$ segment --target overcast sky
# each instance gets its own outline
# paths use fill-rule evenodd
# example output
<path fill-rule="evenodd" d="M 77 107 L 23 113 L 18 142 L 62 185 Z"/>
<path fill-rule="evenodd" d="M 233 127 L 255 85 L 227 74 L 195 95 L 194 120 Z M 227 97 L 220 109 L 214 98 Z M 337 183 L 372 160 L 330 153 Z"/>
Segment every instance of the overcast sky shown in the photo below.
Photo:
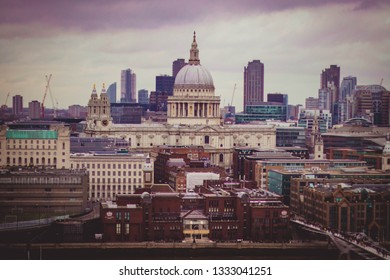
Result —
<path fill-rule="evenodd" d="M 20 94 L 24 96 L 24 107 L 31 100 L 42 100 L 46 82 L 45 75 L 52 74 L 51 90 L 61 109 L 73 104 L 87 105 L 94 83 L 99 93 L 103 83 L 107 85 L 118 81 L 118 96 L 120 92 L 120 70 L 130 68 L 137 74 L 137 90 L 144 88 L 150 91 L 155 90 L 155 76 L 161 74 L 172 74 L 172 61 L 178 58 L 188 59 L 193 34 L 196 30 L 201 63 L 208 69 L 213 77 L 217 95 L 221 95 L 221 107 L 231 102 L 234 84 L 238 84 L 232 103 L 242 110 L 243 96 L 243 70 L 249 61 L 259 59 L 265 64 L 265 93 L 276 92 L 289 94 L 289 104 L 303 103 L 306 97 L 317 96 L 321 71 L 333 64 L 341 66 L 341 77 L 352 75 L 358 77 L 358 84 L 379 84 L 383 77 L 383 86 L 390 89 L 390 5 L 388 0 L 272 0 L 225 0 L 217 1 L 201 0 L 191 1 L 179 0 L 165 1 L 161 0 L 117 1 L 89 0 L 78 1 L 26 0 L 0 0 L 0 103 L 4 104 L 8 91 L 13 95 Z M 51 107 L 51 101 L 48 97 L 46 104 Z M 13 105 L 10 98 L 8 106 Z"/>

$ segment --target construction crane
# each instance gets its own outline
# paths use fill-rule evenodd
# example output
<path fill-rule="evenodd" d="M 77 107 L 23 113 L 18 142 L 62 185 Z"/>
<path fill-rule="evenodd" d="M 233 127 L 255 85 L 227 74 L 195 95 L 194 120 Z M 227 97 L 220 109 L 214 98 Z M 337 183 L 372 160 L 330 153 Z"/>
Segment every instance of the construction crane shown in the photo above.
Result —
<path fill-rule="evenodd" d="M 41 107 L 42 109 L 41 114 L 41 118 L 44 118 L 44 104 L 47 94 L 47 93 L 49 89 L 50 82 L 52 75 L 51 73 L 48 78 L 47 74 L 45 77 L 46 77 L 46 86 L 42 102 Z"/>
<path fill-rule="evenodd" d="M 232 98 L 230 103 L 229 106 L 232 106 L 235 92 L 236 90 L 236 85 L 235 83 L 232 95 Z"/>
<path fill-rule="evenodd" d="M 7 103 L 9 98 L 10 92 L 8 92 L 5 103 L 1 106 L 1 109 L 6 110 L 7 108 Z"/>
<path fill-rule="evenodd" d="M 53 108 L 53 118 L 56 118 L 57 117 L 57 113 L 58 103 L 57 98 L 56 100 L 55 96 L 53 100 L 53 96 L 51 91 L 50 84 L 48 88 L 48 89 L 52 104 Z M 48 83 L 48 79 L 49 79 L 46 75 L 46 80 Z M 55 99 L 56 103 L 54 103 L 54 99 Z"/>

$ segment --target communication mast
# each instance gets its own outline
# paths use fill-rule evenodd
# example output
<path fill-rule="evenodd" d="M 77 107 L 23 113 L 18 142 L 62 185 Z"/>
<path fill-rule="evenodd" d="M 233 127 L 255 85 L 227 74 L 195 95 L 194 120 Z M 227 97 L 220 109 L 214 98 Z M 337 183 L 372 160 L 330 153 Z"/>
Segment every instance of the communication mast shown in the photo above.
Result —
<path fill-rule="evenodd" d="M 44 104 L 47 94 L 47 93 L 49 89 L 50 82 L 52 75 L 51 73 L 48 78 L 47 74 L 45 77 L 46 77 L 46 86 L 42 102 L 41 107 L 42 109 L 41 114 L 41 118 L 44 118 Z"/>

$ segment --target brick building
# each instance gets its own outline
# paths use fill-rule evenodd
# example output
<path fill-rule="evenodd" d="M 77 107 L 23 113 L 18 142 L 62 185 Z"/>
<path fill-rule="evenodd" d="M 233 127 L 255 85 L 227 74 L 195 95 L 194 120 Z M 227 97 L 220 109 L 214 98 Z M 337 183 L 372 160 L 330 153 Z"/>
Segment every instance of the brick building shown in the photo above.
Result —
<path fill-rule="evenodd" d="M 289 239 L 288 228 L 289 209 L 281 201 L 282 197 L 262 190 L 252 190 L 229 184 L 225 184 L 218 180 L 205 183 L 203 187 L 198 187 L 193 191 L 181 194 L 176 192 L 167 185 L 154 185 L 146 192 L 129 195 L 117 195 L 116 203 L 110 202 L 102 203 L 101 210 L 101 219 L 103 226 L 104 241 L 114 242 L 167 241 L 185 241 L 189 242 L 228 241 L 246 240 L 259 241 L 283 241 Z"/>
<path fill-rule="evenodd" d="M 389 186 L 390 180 L 390 174 L 385 172 L 376 171 L 372 171 L 365 174 L 359 172 L 353 173 L 347 178 L 342 173 L 340 176 L 327 179 L 323 178 L 309 177 L 295 178 L 291 179 L 291 197 L 290 206 L 292 214 L 297 214 L 312 222 L 317 223 L 325 227 L 338 232 L 364 232 L 372 238 L 379 241 L 390 240 L 390 235 L 389 231 L 390 223 L 389 219 L 390 215 L 390 190 Z"/>

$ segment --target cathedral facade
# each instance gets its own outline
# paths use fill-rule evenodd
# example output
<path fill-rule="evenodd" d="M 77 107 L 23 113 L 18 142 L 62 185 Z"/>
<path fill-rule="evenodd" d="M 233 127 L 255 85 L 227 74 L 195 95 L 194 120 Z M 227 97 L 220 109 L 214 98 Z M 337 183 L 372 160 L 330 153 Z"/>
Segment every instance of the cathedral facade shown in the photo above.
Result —
<path fill-rule="evenodd" d="M 99 98 L 94 87 L 88 105 L 88 112 L 85 133 L 91 136 L 100 137 L 115 137 L 125 139 L 129 141 L 130 148 L 145 151 L 149 151 L 155 146 L 167 145 L 180 146 L 200 145 L 204 146 L 206 151 L 210 153 L 212 164 L 229 169 L 232 163 L 232 154 L 235 147 L 276 148 L 276 128 L 272 125 L 226 125 L 221 122 L 220 109 L 220 97 L 215 95 L 215 90 L 212 77 L 208 70 L 200 64 L 199 53 L 194 32 L 193 42 L 191 46 L 189 63 L 180 70 L 175 79 L 174 92 L 168 99 L 167 123 L 114 124 L 110 115 L 110 106 L 104 86 Z"/>

